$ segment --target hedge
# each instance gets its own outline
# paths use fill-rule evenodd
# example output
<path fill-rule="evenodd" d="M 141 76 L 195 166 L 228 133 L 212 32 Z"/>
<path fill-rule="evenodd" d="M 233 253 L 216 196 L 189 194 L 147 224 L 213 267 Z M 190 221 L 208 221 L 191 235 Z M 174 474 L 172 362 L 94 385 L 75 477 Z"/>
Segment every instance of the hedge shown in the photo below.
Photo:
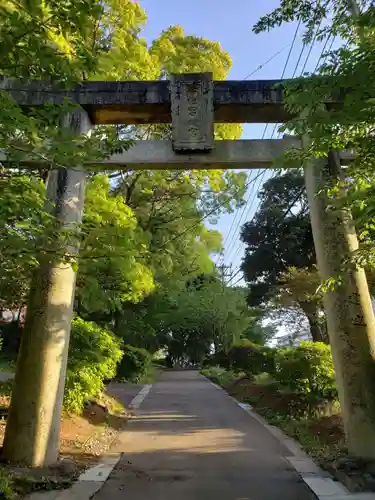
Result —
<path fill-rule="evenodd" d="M 280 384 L 289 388 L 295 392 L 303 394 L 309 394 L 328 399 L 334 399 L 337 395 L 335 383 L 335 375 L 330 346 L 320 342 L 305 341 L 297 346 L 280 348 L 276 350 L 275 359 L 275 371 L 274 376 Z"/>
<path fill-rule="evenodd" d="M 120 380 L 124 380 L 132 382 L 139 382 L 142 377 L 150 371 L 152 363 L 152 355 L 147 350 L 129 345 L 125 345 L 122 349 L 123 356 L 117 368 L 116 378 Z"/>
<path fill-rule="evenodd" d="M 104 386 L 104 380 L 115 377 L 117 365 L 122 358 L 121 341 L 111 332 L 99 326 L 95 323 L 85 321 L 77 316 L 72 323 L 71 338 L 70 342 L 67 373 L 64 396 L 64 409 L 70 412 L 78 413 L 82 412 L 85 402 L 98 395 Z"/>
<path fill-rule="evenodd" d="M 232 346 L 228 353 L 229 363 L 232 370 L 245 372 L 248 376 L 254 376 L 264 372 L 273 373 L 274 369 L 274 362 L 273 349 L 263 346 L 258 345 L 247 340 L 244 340 Z"/>

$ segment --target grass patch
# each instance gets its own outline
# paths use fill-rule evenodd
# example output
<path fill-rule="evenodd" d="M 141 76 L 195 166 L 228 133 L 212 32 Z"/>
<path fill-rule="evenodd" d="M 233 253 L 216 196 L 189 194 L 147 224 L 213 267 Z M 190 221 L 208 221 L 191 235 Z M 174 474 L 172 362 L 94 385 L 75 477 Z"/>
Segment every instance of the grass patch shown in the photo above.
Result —
<path fill-rule="evenodd" d="M 9 380 L 7 381 L 0 381 L 0 397 L 9 398 L 11 397 L 13 385 L 13 380 Z"/>
<path fill-rule="evenodd" d="M 223 368 L 218 366 L 207 368 L 201 370 L 200 373 L 211 380 L 211 381 L 220 386 L 225 387 L 231 384 L 240 378 L 241 378 L 247 375 L 242 372 L 235 372 L 231 370 L 227 370 Z"/>
<path fill-rule="evenodd" d="M 265 392 L 262 396 L 262 386 L 258 386 L 260 393 L 247 398 L 247 402 L 252 406 L 254 410 L 266 419 L 269 423 L 282 429 L 286 434 L 300 443 L 305 451 L 322 465 L 346 454 L 344 434 L 338 401 L 326 401 L 324 405 L 308 397 L 289 392 L 284 392 L 280 390 L 270 390 L 266 387 L 271 388 L 275 385 L 271 383 L 270 386 L 264 386 Z"/>
<path fill-rule="evenodd" d="M 53 469 L 38 469 L 20 468 L 9 465 L 0 467 L 0 497 L 7 500 L 14 500 L 21 498 L 34 492 L 41 491 L 59 490 L 69 488 L 78 475 L 70 478 L 66 477 L 59 477 L 55 475 Z"/>
<path fill-rule="evenodd" d="M 287 419 L 278 419 L 274 419 L 274 425 L 279 426 L 287 435 L 295 439 L 301 444 L 305 451 L 322 464 L 326 462 L 334 460 L 346 453 L 346 450 L 342 434 L 335 436 L 331 433 L 331 439 L 328 440 L 323 436 L 318 433 L 314 433 L 313 428 L 318 427 L 322 424 L 322 419 L 309 419 L 309 418 L 297 420 Z"/>
<path fill-rule="evenodd" d="M 268 372 L 264 372 L 254 376 L 254 383 L 256 383 L 258 385 L 268 385 L 274 383 L 275 383 L 275 381 Z"/>
<path fill-rule="evenodd" d="M 39 468 L 17 467 L 10 464 L 0 465 L 0 497 L 10 500 L 16 499 L 36 491 L 45 491 L 69 488 L 72 484 L 86 468 L 97 464 L 100 456 L 108 451 L 119 433 L 127 423 L 129 415 L 125 407 L 115 398 L 103 391 L 85 406 L 82 415 L 70 415 L 64 412 L 61 423 L 60 444 L 60 460 L 52 467 Z M 0 445 L 3 440 L 12 387 L 12 381 L 0 382 L 0 417 L 2 408 L 4 412 L 4 419 L 0 418 Z"/>
<path fill-rule="evenodd" d="M 335 400 L 331 401 L 311 394 L 300 394 L 282 386 L 269 375 L 266 373 L 255 376 L 253 380 L 243 379 L 240 384 L 236 384 L 231 387 L 230 394 L 240 401 L 249 403 L 256 412 L 262 416 L 272 425 L 279 427 L 289 436 L 299 441 L 303 448 L 322 465 L 326 462 L 332 461 L 346 453 L 344 441 L 344 433 L 340 413 L 339 403 Z"/>
<path fill-rule="evenodd" d="M 15 491 L 15 486 L 12 474 L 6 471 L 7 470 L 1 470 L 0 468 L 0 492 L 1 496 L 7 500 L 12 500 L 16 497 L 17 493 L 16 489 Z"/>
<path fill-rule="evenodd" d="M 126 412 L 126 408 L 125 407 L 122 403 L 112 396 L 103 391 L 103 392 L 100 393 L 98 397 L 93 400 L 96 403 L 104 407 L 108 410 L 109 414 L 118 415 L 122 415 Z"/>
<path fill-rule="evenodd" d="M 141 384 L 153 384 L 160 374 L 162 370 L 162 368 L 156 364 L 152 363 L 151 365 L 144 374 L 139 377 L 138 383 Z"/>

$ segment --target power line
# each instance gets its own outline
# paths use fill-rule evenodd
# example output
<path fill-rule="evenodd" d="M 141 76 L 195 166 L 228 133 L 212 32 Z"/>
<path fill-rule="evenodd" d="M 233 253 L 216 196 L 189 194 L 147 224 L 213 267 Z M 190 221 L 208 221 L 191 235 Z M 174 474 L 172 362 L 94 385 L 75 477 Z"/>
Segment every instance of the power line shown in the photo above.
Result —
<path fill-rule="evenodd" d="M 257 68 L 244 78 L 244 80 L 248 79 L 249 78 L 255 74 L 257 72 L 263 68 L 269 63 L 273 60 L 279 55 L 287 48 L 293 43 L 289 43 L 277 52 L 267 60 L 263 63 L 257 67 Z"/>
<path fill-rule="evenodd" d="M 284 77 L 296 40 L 301 21 L 299 21 L 294 34 L 292 41 L 289 45 L 290 47 L 284 66 L 281 77 L 281 79 Z M 252 193 L 251 191 L 247 199 L 244 207 L 239 221 L 236 226 L 232 239 L 229 245 L 231 249 L 235 235 L 235 234 L 242 220 L 245 213 L 246 207 L 250 199 Z M 263 132 L 262 139 L 264 139 L 268 127 L 267 123 Z M 246 214 L 248 214 L 254 202 L 255 194 L 251 203 L 250 209 L 247 210 Z M 263 179 L 266 173 L 266 169 L 261 173 Z M 229 235 L 234 224 L 233 220 Z M 260 186 L 261 182 L 260 182 L 258 187 Z M 271 59 L 275 58 L 273 56 Z"/>
<path fill-rule="evenodd" d="M 301 71 L 301 76 L 305 68 L 309 59 L 319 31 L 320 25 L 319 24 L 312 42 L 303 67 Z M 292 77 L 294 77 L 296 73 L 304 51 L 307 45 L 303 45 L 298 58 Z M 290 57 L 291 52 L 293 48 L 293 44 L 296 38 L 300 24 L 299 21 L 293 40 L 291 48 L 289 52 L 288 57 Z M 241 243 L 240 241 L 235 253 L 232 258 L 233 261 L 237 256 L 240 251 L 241 247 Z M 281 78 L 282 79 L 284 77 L 289 59 L 287 58 Z M 251 205 L 247 211 L 246 218 L 249 213 L 255 200 L 256 193 L 254 193 L 253 199 Z M 318 65 L 322 55 L 328 43 L 326 39 L 326 43 L 322 50 L 320 57 L 317 64 Z M 277 124 L 276 123 L 272 131 L 271 138 L 272 138 L 277 128 Z M 230 255 L 232 251 L 233 251 L 231 246 L 228 254 Z M 260 201 L 255 210 L 255 214 L 259 207 Z M 267 123 L 263 135 L 263 139 L 267 128 Z M 271 176 L 271 178 L 275 176 L 276 172 Z M 263 177 L 266 172 L 265 170 Z"/>
<path fill-rule="evenodd" d="M 330 46 L 328 52 L 332 51 L 332 47 L 336 37 L 332 37 L 332 31 L 332 29 L 330 33 L 326 38 L 325 43 L 322 49 L 314 70 L 314 74 L 316 72 L 323 55 L 326 49 L 330 39 L 332 38 Z M 317 37 L 321 25 L 321 21 L 316 31 L 300 74 L 301 77 L 304 72 L 316 41 Z M 301 50 L 296 65 L 292 78 L 294 77 L 297 71 L 298 66 L 300 62 L 304 51 L 307 45 L 304 45 Z M 298 200 L 303 191 L 302 191 L 295 200 L 293 200 L 292 204 L 287 210 L 284 215 L 282 221 L 286 215 L 292 207 Z M 241 247 L 241 243 L 240 243 L 235 254 L 233 256 L 232 260 L 234 260 L 239 252 Z M 228 283 L 236 276 L 238 275 L 242 268 L 239 268 L 237 272 L 233 275 L 231 279 Z M 277 127 L 276 123 L 272 132 L 271 137 L 272 139 Z M 233 286 L 234 286 L 243 278 L 240 277 Z M 267 123 L 263 135 L 263 139 L 267 128 Z M 260 201 L 255 211 L 255 214 L 258 209 L 260 204 Z M 286 66 L 284 67 L 283 75 L 284 75 Z M 298 31 L 299 25 L 298 25 L 296 31 Z M 253 202 L 255 198 L 255 194 L 253 200 Z M 295 41 L 296 32 L 294 39 Z M 284 77 L 282 76 L 281 79 Z"/>
<path fill-rule="evenodd" d="M 298 24 L 295 31 L 294 35 L 289 52 L 284 66 L 282 74 L 280 79 L 282 80 L 284 78 L 285 74 L 294 46 L 301 23 L 301 20 L 299 20 Z M 263 140 L 264 138 L 269 124 L 267 123 L 264 130 L 262 137 Z M 275 127 L 272 133 L 271 138 L 272 138 L 277 125 L 275 125 Z"/>
<path fill-rule="evenodd" d="M 246 207 L 248 207 L 250 199 L 253 193 L 257 193 L 262 182 L 262 180 L 264 176 L 264 172 L 265 171 L 261 170 L 258 175 L 260 178 L 257 189 L 254 185 L 254 187 L 250 192 L 247 198 L 244 206 L 242 210 L 237 212 L 236 217 L 239 216 L 239 219 L 235 228 L 231 239 L 227 249 L 227 255 L 229 259 L 229 257 L 233 249 L 233 245 L 235 245 L 236 241 L 236 232 L 238 229 L 243 219 L 243 217 L 245 213 Z M 253 203 L 253 201 L 252 200 L 249 210 L 250 210 Z"/>
<path fill-rule="evenodd" d="M 233 219 L 228 233 L 224 240 L 224 245 L 227 240 L 229 240 L 230 236 L 231 233 L 235 223 L 240 213 L 240 210 L 238 210 Z M 253 174 L 255 170 L 252 170 L 250 173 L 248 181 L 250 181 Z M 247 202 L 246 200 L 245 205 Z"/>
<path fill-rule="evenodd" d="M 320 55 L 314 70 L 315 73 L 317 70 L 323 54 L 325 51 L 329 40 L 330 40 L 331 36 L 332 38 L 330 46 L 328 50 L 328 52 L 331 52 L 333 45 L 336 39 L 336 36 L 332 36 L 332 29 L 330 33 L 327 37 L 325 43 L 323 47 Z"/>
<path fill-rule="evenodd" d="M 248 216 L 254 204 L 255 199 L 261 185 L 263 185 L 263 180 L 266 174 L 267 169 L 262 169 L 259 174 L 260 179 L 258 184 L 258 188 L 251 191 L 246 201 L 246 204 L 243 210 L 239 220 L 237 224 L 233 238 L 228 248 L 227 253 L 229 259 L 231 254 L 234 249 L 233 244 L 235 245 L 236 241 L 234 238 L 236 232 L 245 216 L 245 218 Z M 249 203 L 250 199 L 253 194 L 253 196 L 250 205 Z"/>
<path fill-rule="evenodd" d="M 203 216 L 195 223 L 191 226 L 187 228 L 183 231 L 175 235 L 162 245 L 158 248 L 162 249 L 165 248 L 166 245 L 182 236 L 199 225 L 200 223 L 208 217 L 212 215 L 218 210 L 226 204 L 226 201 L 220 203 L 215 207 Z M 258 177 L 257 175 L 252 181 L 247 183 L 246 187 L 248 187 L 251 183 L 256 181 Z"/>
<path fill-rule="evenodd" d="M 285 70 L 290 58 L 294 44 L 296 40 L 297 35 L 300 24 L 299 22 L 294 35 L 292 42 L 291 42 L 278 51 L 248 75 L 245 78 L 245 80 L 249 78 L 265 66 L 283 52 L 286 48 L 290 47 L 290 48 L 281 78 L 282 79 L 285 73 Z M 238 211 L 232 222 L 231 226 L 227 235 L 225 239 L 226 241 L 229 237 L 237 217 L 239 213 Z M 251 171 L 250 176 L 250 181 L 253 171 Z M 263 140 L 266 129 L 265 130 L 262 138 Z M 243 210 L 245 210 L 247 201 Z M 239 224 L 237 224 L 236 229 L 237 229 Z M 225 240 L 224 242 L 225 245 Z"/>
<path fill-rule="evenodd" d="M 305 70 L 307 64 L 310 57 L 318 35 L 321 24 L 321 21 L 317 28 L 302 69 L 300 75 L 302 75 Z M 281 80 L 284 77 L 289 60 L 291 55 L 301 22 L 299 21 L 293 38 L 285 65 L 282 73 Z M 292 79 L 296 73 L 306 47 L 305 43 L 300 52 L 295 68 L 293 72 Z M 323 54 L 328 44 L 331 34 L 326 39 L 326 40 L 316 65 L 314 72 L 315 72 L 319 64 Z M 251 194 L 248 198 L 240 219 L 236 227 L 235 232 L 236 232 L 245 212 L 246 206 L 248 204 Z M 255 200 L 256 194 L 255 192 L 250 206 L 247 210 L 246 215 L 246 219 L 250 212 Z M 229 258 L 233 250 L 233 239 L 229 245 L 228 252 L 228 256 Z M 239 252 L 241 248 L 241 242 L 240 242 L 236 251 L 232 258 L 233 261 Z M 278 125 L 276 123 L 271 134 L 271 139 L 274 135 Z M 262 138 L 264 138 L 269 124 L 266 124 L 263 134 Z M 334 42 L 334 37 L 329 48 L 330 51 Z M 255 210 L 256 212 L 260 204 L 260 202 Z M 263 176 L 265 176 L 266 171 L 264 171 Z M 277 174 L 275 173 L 271 177 Z M 232 230 L 233 222 L 231 228 Z"/>
<path fill-rule="evenodd" d="M 277 228 L 278 230 L 288 214 L 300 199 L 303 193 L 305 188 L 303 187 L 297 194 L 295 198 L 289 203 L 286 209 L 281 217 L 278 222 L 276 222 L 277 225 L 276 230 Z M 239 268 L 237 272 L 231 278 L 228 283 L 237 275 L 238 275 L 241 270 L 241 268 Z"/>
<path fill-rule="evenodd" d="M 306 46 L 307 45 L 303 44 L 301 49 L 300 54 L 297 61 L 295 68 L 292 75 L 292 78 L 294 78 L 298 68 L 300 62 L 303 54 L 306 48 Z"/>
<path fill-rule="evenodd" d="M 241 272 L 241 268 L 239 268 L 236 273 L 232 275 L 230 279 L 228 280 L 227 285 L 229 285 L 232 280 Z M 240 279 L 242 279 L 241 277 Z"/>
<path fill-rule="evenodd" d="M 232 287 L 236 286 L 237 284 L 238 283 L 244 278 L 240 277 L 233 285 L 232 283 Z"/>

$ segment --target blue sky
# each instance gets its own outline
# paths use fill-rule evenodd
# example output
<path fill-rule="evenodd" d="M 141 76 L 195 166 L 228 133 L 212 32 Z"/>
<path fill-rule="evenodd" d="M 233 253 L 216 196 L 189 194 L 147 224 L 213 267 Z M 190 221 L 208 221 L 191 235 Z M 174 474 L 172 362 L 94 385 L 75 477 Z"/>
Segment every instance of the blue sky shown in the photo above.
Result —
<path fill-rule="evenodd" d="M 187 34 L 201 36 L 220 42 L 221 46 L 232 56 L 233 66 L 229 75 L 229 79 L 244 79 L 277 52 L 292 42 L 297 26 L 292 23 L 259 35 L 253 34 L 252 27 L 259 17 L 271 11 L 279 5 L 279 0 L 233 0 L 229 2 L 225 0 L 139 0 L 148 15 L 148 22 L 144 32 L 145 38 L 150 42 L 159 35 L 161 31 L 171 25 L 180 24 Z M 244 210 L 222 216 L 215 227 L 223 234 L 225 244 L 224 263 L 233 265 L 234 272 L 238 269 L 243 253 L 243 248 L 239 241 L 239 232 L 241 225 L 252 217 L 257 206 L 256 192 L 261 184 L 271 174 L 267 172 L 265 176 L 261 177 L 250 186 L 246 197 L 248 202 Z M 289 50 L 289 46 L 276 58 L 253 75 L 251 79 L 277 79 L 281 77 Z M 291 77 L 294 71 L 302 48 L 301 34 L 299 32 L 284 77 Z M 265 129 L 265 124 L 244 125 L 243 139 L 261 138 Z M 321 45 L 315 44 L 307 61 L 305 71 L 310 71 L 314 69 L 322 49 Z M 307 56 L 309 48 L 305 49 L 296 72 L 299 75 Z M 274 128 L 271 124 L 266 131 L 265 137 L 271 137 Z M 253 180 L 258 172 L 252 174 Z"/>

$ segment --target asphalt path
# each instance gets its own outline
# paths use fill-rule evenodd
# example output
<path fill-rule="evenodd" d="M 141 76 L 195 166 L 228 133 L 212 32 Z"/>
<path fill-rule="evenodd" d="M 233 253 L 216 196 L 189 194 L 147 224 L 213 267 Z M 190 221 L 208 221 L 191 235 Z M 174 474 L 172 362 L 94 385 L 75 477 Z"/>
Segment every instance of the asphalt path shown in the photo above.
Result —
<path fill-rule="evenodd" d="M 118 500 L 128 498 L 135 500 L 211 500 L 311 500 L 316 498 L 294 470 L 290 466 L 284 456 L 291 454 L 270 433 L 225 394 L 196 372 L 192 371 L 165 372 L 151 390 L 125 432 L 121 435 L 113 451 L 123 452 L 123 456 L 102 488 L 95 496 L 95 500 Z"/>

